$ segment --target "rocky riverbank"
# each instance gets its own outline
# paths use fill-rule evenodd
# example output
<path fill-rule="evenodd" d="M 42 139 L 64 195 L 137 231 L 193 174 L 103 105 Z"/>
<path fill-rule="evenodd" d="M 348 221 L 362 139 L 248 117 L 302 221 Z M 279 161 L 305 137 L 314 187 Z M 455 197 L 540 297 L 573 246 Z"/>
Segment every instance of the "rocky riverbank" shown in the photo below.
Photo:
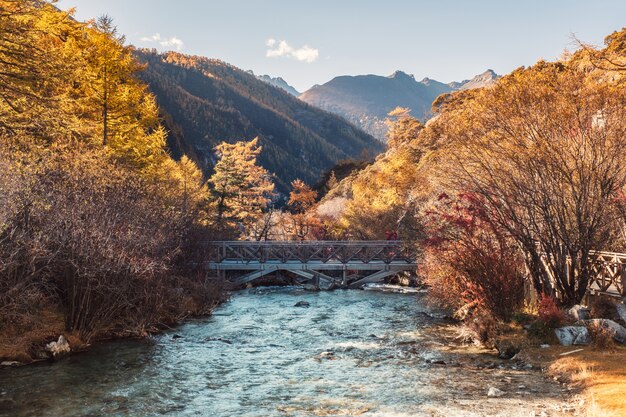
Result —
<path fill-rule="evenodd" d="M 0 329 L 0 373 L 2 368 L 13 367 L 45 361 L 55 361 L 76 353 L 83 352 L 90 349 L 94 346 L 107 341 L 130 338 L 137 339 L 149 337 L 167 331 L 189 319 L 210 316 L 213 310 L 228 299 L 228 293 L 222 288 L 216 286 L 207 297 L 199 301 L 189 297 L 183 299 L 186 310 L 168 315 L 161 315 L 152 323 L 148 326 L 143 328 L 129 327 L 121 323 L 112 323 L 108 326 L 104 327 L 87 342 L 82 339 L 80 332 L 72 332 L 65 329 L 64 315 L 60 308 L 49 307 L 40 311 L 27 323 L 18 323 Z"/>

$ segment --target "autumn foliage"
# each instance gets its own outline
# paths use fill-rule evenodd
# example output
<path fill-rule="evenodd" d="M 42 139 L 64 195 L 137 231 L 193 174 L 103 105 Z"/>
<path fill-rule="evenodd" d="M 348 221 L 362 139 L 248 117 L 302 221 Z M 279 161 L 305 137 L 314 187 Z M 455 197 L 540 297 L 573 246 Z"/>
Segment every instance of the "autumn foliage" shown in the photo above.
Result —
<path fill-rule="evenodd" d="M 514 243 L 499 226 L 488 217 L 482 207 L 481 198 L 471 194 L 461 194 L 453 199 L 443 193 L 426 215 L 426 220 L 428 237 L 425 243 L 426 251 L 426 268 L 423 272 L 426 276 L 433 294 L 450 307 L 467 309 L 469 313 L 475 311 L 487 312 L 496 318 L 507 321 L 523 302 L 525 277 L 523 262 Z"/>
<path fill-rule="evenodd" d="M 471 195 L 480 202 L 481 215 L 507 244 L 506 251 L 515 262 L 509 269 L 517 270 L 521 261 L 535 293 L 553 296 L 560 308 L 581 302 L 593 275 L 593 250 L 626 251 L 624 190 L 626 185 L 626 83 L 625 29 L 607 37 L 605 48 L 584 47 L 555 62 L 540 61 L 531 67 L 518 69 L 502 77 L 489 87 L 443 95 L 433 102 L 434 117 L 423 125 L 407 116 L 402 108 L 390 113 L 389 149 L 368 167 L 342 181 L 323 198 L 319 208 L 332 208 L 335 221 L 353 238 L 381 238 L 385 230 L 397 229 L 402 239 L 418 241 L 423 234 L 424 216 L 442 193 Z M 480 243 L 497 252 L 505 248 L 483 239 Z M 475 239 L 476 235 L 470 233 L 462 239 Z"/>
<path fill-rule="evenodd" d="M 0 0 L 0 180 L 0 332 L 9 340 L 41 325 L 42 317 L 63 316 L 63 327 L 86 342 L 108 334 L 140 335 L 187 315 L 207 312 L 221 297 L 221 291 L 188 266 L 187 253 L 193 253 L 191 235 L 205 240 L 212 235 L 208 188 L 198 167 L 185 156 L 179 162 L 170 158 L 165 148 L 165 132 L 160 123 L 155 99 L 135 76 L 140 67 L 108 17 L 82 24 L 43 0 Z"/>

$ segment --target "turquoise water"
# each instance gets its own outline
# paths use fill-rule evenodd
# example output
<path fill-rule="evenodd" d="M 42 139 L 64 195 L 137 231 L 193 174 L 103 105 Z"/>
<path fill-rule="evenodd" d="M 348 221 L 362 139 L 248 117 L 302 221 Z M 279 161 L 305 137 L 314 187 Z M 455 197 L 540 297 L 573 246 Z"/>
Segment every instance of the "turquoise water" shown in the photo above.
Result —
<path fill-rule="evenodd" d="M 432 317 L 418 295 L 363 291 L 305 292 L 296 288 L 270 288 L 238 292 L 210 318 L 192 321 L 170 332 L 145 340 L 131 340 L 101 344 L 90 351 L 58 362 L 0 370 L 0 415 L 41 416 L 276 416 L 394 416 L 467 414 L 482 409 L 484 390 L 500 376 L 460 365 L 444 350 L 433 330 L 443 321 Z M 519 373 L 519 377 L 541 379 L 540 375 Z M 310 307 L 294 307 L 299 300 L 308 302 Z M 444 359 L 446 367 L 432 363 Z M 446 403 L 449 413 L 440 407 Z M 459 400 L 469 401 L 465 407 Z"/>

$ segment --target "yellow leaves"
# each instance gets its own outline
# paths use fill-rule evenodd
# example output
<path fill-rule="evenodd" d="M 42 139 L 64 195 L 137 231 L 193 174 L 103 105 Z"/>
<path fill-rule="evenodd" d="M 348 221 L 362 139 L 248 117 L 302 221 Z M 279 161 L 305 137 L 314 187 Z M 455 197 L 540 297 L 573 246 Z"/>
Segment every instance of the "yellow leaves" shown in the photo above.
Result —
<path fill-rule="evenodd" d="M 217 220 L 219 224 L 224 218 L 240 222 L 246 225 L 256 222 L 270 201 L 274 188 L 270 174 L 262 167 L 256 164 L 257 158 L 261 151 L 257 138 L 247 142 L 242 141 L 231 144 L 223 142 L 215 148 L 217 154 L 220 158 L 215 167 L 214 172 L 209 181 L 212 186 L 217 202 Z"/>
<path fill-rule="evenodd" d="M 391 148 L 396 147 L 414 140 L 419 134 L 423 127 L 421 123 L 410 115 L 410 109 L 408 108 L 397 107 L 389 113 L 385 123 L 389 128 L 387 135 L 388 145 Z"/>
<path fill-rule="evenodd" d="M 288 203 L 292 208 L 294 210 L 298 212 L 304 212 L 311 208 L 314 205 L 317 198 L 317 192 L 312 189 L 300 179 L 297 179 L 291 182 L 292 191 L 291 191 Z"/>
<path fill-rule="evenodd" d="M 124 46 L 123 38 L 118 36 L 110 18 L 86 23 L 76 21 L 67 13 L 57 9 L 47 2 L 32 0 L 0 0 L 0 73 L 11 75 L 0 78 L 0 94 L 7 100 L 0 100 L 0 134 L 3 140 L 16 140 L 26 155 L 23 161 L 36 160 L 38 147 L 63 156 L 75 151 L 98 154 L 99 158 L 114 159 L 111 163 L 123 165 L 123 169 L 136 175 L 160 193 L 159 197 L 167 207 L 191 212 L 201 205 L 206 205 L 208 191 L 199 169 L 186 157 L 179 162 L 173 161 L 166 152 L 166 133 L 160 122 L 156 100 L 135 75 L 141 67 L 134 58 L 130 47 Z M 102 174 L 100 186 L 106 186 L 107 176 Z"/>

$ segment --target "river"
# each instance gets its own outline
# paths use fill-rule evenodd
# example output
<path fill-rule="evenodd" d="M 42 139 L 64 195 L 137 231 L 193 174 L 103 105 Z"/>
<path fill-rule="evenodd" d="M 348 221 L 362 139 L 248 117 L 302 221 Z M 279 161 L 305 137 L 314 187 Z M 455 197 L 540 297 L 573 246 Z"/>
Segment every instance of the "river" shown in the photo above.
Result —
<path fill-rule="evenodd" d="M 173 330 L 146 340 L 128 340 L 99 344 L 91 350 L 57 362 L 0 370 L 0 416 L 206 416 L 212 417 L 307 416 L 451 416 L 456 415 L 549 416 L 572 415 L 573 409 L 567 402 L 567 389 L 545 378 L 539 370 L 523 368 L 510 361 L 499 361 L 480 349 L 460 348 L 451 336 L 446 321 L 426 306 L 420 293 L 404 294 L 376 291 L 344 290 L 312 293 L 296 288 L 256 288 L 238 292 L 210 317 L 191 321 Z M 487 398 L 488 387 L 496 387 L 506 392 L 502 398 Z M 309 307 L 295 307 L 300 300 L 309 303 Z"/>

